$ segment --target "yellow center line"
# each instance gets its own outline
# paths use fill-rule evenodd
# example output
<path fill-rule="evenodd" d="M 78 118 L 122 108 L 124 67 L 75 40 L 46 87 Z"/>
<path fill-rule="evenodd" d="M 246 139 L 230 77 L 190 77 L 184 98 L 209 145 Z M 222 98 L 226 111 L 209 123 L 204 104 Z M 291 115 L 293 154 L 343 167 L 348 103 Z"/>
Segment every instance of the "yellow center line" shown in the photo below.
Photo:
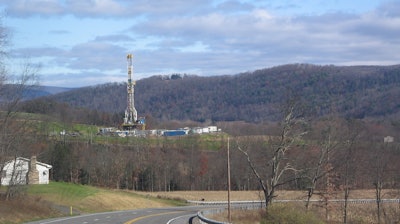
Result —
<path fill-rule="evenodd" d="M 157 216 L 169 214 L 178 213 L 183 212 L 181 211 L 177 211 L 173 212 L 170 212 L 160 213 L 144 216 L 142 216 L 128 221 L 123 224 L 131 224 L 137 221 L 147 218 Z"/>

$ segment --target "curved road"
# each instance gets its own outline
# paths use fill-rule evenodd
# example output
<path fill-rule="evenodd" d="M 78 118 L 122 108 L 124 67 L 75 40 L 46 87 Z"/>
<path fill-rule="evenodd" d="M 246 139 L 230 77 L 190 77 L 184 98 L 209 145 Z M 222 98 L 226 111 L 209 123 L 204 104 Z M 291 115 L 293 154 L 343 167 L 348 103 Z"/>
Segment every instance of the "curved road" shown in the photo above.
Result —
<path fill-rule="evenodd" d="M 108 212 L 75 216 L 64 217 L 62 218 L 44 220 L 32 222 L 28 224 L 98 224 L 168 224 L 186 224 L 191 223 L 191 220 L 196 216 L 198 211 L 208 207 L 202 206 L 186 206 L 184 207 L 156 208 L 136 210 L 120 211 Z"/>
<path fill-rule="evenodd" d="M 226 202 L 219 202 L 203 203 L 203 205 L 193 206 L 174 207 L 164 208 L 155 208 L 135 210 L 119 211 L 90 214 L 51 219 L 27 223 L 30 224 L 154 224 L 192 224 L 192 220 L 197 216 L 198 211 L 202 210 L 206 210 L 226 207 Z M 262 201 L 243 201 L 241 202 L 233 202 L 235 207 L 250 208 L 260 207 L 262 205 Z M 362 204 L 367 203 L 376 203 L 376 199 L 349 199 L 348 203 Z M 382 199 L 381 203 L 400 203 L 400 199 Z M 300 202 L 304 200 L 278 200 L 274 201 L 284 203 L 296 201 Z M 343 203 L 344 199 L 329 200 L 334 203 Z M 319 200 L 310 200 L 314 202 L 322 202 Z M 199 223 L 197 221 L 193 223 Z"/>

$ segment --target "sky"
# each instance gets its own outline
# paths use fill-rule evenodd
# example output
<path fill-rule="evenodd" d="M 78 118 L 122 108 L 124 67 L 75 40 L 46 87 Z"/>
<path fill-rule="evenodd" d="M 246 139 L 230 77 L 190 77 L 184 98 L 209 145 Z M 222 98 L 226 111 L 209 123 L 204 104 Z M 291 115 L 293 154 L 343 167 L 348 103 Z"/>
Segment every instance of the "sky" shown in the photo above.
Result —
<path fill-rule="evenodd" d="M 387 65 L 400 64 L 400 0 L 220 0 L 26 0 L 0 0 L 1 24 L 9 34 L 8 55 L 6 63 L 13 73 L 17 73 L 25 62 L 40 65 L 38 72 L 41 85 L 68 87 L 81 87 L 113 82 L 123 82 L 127 80 L 126 55 L 133 54 L 134 78 L 137 80 L 155 75 L 165 75 L 178 73 L 204 76 L 231 75 L 292 63 L 305 63 L 321 65 Z"/>

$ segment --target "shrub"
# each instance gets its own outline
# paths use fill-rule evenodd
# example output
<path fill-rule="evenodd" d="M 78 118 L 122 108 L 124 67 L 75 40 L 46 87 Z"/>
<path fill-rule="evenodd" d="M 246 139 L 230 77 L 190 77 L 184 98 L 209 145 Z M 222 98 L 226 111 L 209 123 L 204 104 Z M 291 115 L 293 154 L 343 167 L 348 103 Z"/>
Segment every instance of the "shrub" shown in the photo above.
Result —
<path fill-rule="evenodd" d="M 270 206 L 263 216 L 263 217 L 260 223 L 263 224 L 277 224 L 275 223 L 284 224 L 321 224 L 325 222 L 315 214 L 311 212 L 307 212 L 303 207 L 290 205 L 286 204 L 282 205 L 283 204 L 275 204 Z"/>

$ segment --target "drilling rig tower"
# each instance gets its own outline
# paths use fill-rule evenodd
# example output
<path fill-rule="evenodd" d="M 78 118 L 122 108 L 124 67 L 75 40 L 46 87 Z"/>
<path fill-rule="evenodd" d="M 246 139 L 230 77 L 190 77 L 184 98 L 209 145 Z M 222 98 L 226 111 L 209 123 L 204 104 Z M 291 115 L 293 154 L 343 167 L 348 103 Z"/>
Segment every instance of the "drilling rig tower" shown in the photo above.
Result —
<path fill-rule="evenodd" d="M 130 130 L 137 129 L 140 125 L 142 130 L 143 128 L 144 130 L 144 118 L 139 118 L 138 120 L 137 110 L 135 109 L 134 102 L 134 95 L 135 81 L 132 80 L 133 69 L 133 65 L 132 61 L 133 59 L 133 55 L 128 53 L 127 58 L 127 69 L 128 73 L 127 92 L 127 107 L 125 111 L 125 115 L 122 127 L 125 130 Z"/>

